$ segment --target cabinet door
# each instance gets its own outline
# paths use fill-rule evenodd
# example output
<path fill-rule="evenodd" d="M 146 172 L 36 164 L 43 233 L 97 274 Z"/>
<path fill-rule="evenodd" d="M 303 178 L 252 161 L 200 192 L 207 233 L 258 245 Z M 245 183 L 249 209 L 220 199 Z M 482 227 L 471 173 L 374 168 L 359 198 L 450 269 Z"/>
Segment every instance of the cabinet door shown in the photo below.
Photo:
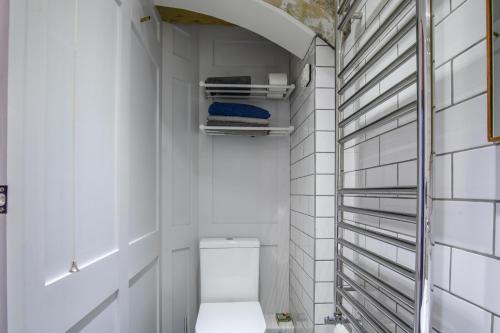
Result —
<path fill-rule="evenodd" d="M 159 332 L 159 260 L 160 238 L 158 223 L 158 177 L 159 71 L 159 22 L 155 33 L 143 28 L 141 41 L 151 34 L 158 44 L 134 42 L 135 20 L 131 12 L 133 0 L 17 0 L 11 2 L 11 56 L 9 82 L 10 92 L 8 134 L 8 182 L 12 190 L 8 218 L 8 282 L 9 332 L 29 333 L 88 332 Z M 128 84 L 132 75 L 137 75 L 135 84 Z M 144 6 L 143 10 L 153 10 L 152 6 Z M 141 158 L 148 159 L 139 164 L 135 162 Z"/>

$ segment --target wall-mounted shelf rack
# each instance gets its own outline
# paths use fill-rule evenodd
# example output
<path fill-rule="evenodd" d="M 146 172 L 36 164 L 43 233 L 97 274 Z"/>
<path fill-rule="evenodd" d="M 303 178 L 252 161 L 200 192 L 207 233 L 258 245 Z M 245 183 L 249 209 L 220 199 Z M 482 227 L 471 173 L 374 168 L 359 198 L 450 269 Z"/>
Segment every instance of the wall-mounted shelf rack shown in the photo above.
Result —
<path fill-rule="evenodd" d="M 238 136 L 288 136 L 293 132 L 294 128 L 293 126 L 285 127 L 248 127 L 226 126 L 212 126 L 200 125 L 200 130 L 205 134 L 211 136 L 221 136 L 225 135 Z"/>
<path fill-rule="evenodd" d="M 199 86 L 203 88 L 204 94 L 207 99 L 257 99 L 280 100 L 287 100 L 295 89 L 295 84 L 289 85 L 266 85 L 252 84 L 248 85 L 244 84 L 209 84 L 201 81 Z"/>

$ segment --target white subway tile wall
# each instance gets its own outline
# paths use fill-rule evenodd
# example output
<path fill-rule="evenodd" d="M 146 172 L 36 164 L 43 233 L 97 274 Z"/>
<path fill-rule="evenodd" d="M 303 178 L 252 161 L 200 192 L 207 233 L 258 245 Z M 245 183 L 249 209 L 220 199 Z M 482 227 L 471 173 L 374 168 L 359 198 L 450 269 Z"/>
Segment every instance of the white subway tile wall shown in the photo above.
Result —
<path fill-rule="evenodd" d="M 416 186 L 417 180 L 417 135 L 416 114 L 411 114 L 393 121 L 344 144 L 343 155 L 343 187 L 358 187 L 362 188 Z M 356 11 L 362 13 L 363 19 L 353 21 L 351 33 L 343 43 L 345 56 L 341 60 L 345 65 L 401 2 L 397 0 L 366 0 L 361 2 Z M 415 226 L 412 224 L 356 214 L 343 213 L 343 222 L 367 229 L 412 241 L 415 241 Z M 416 71 L 416 58 L 409 59 L 398 69 L 361 95 L 358 99 L 338 115 L 341 121 L 358 110 Z M 358 246 L 414 270 L 415 254 L 372 238 L 344 230 L 342 234 L 342 238 Z M 416 42 L 416 33 L 414 29 L 408 33 L 349 88 L 339 101 L 341 105 L 360 88 L 379 73 Z M 342 251 L 344 256 L 413 298 L 414 285 L 411 281 L 379 264 L 344 247 Z M 348 126 L 344 131 L 345 135 L 388 114 L 396 109 L 416 100 L 416 86 L 413 85 L 388 99 Z M 416 199 L 386 199 L 378 197 L 352 197 L 344 196 L 344 205 L 400 212 L 416 213 Z M 345 83 L 364 64 L 381 45 L 397 32 L 397 28 L 391 28 L 380 39 L 356 68 L 347 73 L 344 79 Z M 351 294 L 392 331 L 399 332 L 391 321 L 357 293 Z M 403 310 L 377 290 L 369 290 L 372 294 L 383 301 L 386 306 L 402 313 Z M 415 7 L 411 5 L 397 18 L 397 27 L 403 26 L 415 11 Z M 343 272 L 359 283 L 365 283 L 345 267 Z M 451 105 L 451 89 L 446 97 L 442 97 L 441 105 Z M 343 299 L 343 305 L 348 309 L 352 308 L 349 303 Z M 412 315 L 403 315 L 410 323 Z M 444 16 L 450 5 L 442 10 Z M 447 85 L 440 88 L 446 91 Z"/>
<path fill-rule="evenodd" d="M 500 221 L 500 184 L 499 180 L 500 160 L 500 147 L 487 142 L 486 76 L 485 13 L 485 0 L 440 0 L 434 1 L 435 97 L 435 151 L 433 183 L 434 211 L 432 222 L 435 245 L 433 249 L 433 327 L 437 333 L 459 332 L 500 333 Z"/>
<path fill-rule="evenodd" d="M 320 39 L 316 38 L 304 60 L 294 60 L 291 65 L 292 79 L 298 86 L 291 99 L 291 124 L 296 127 L 291 139 L 291 228 L 290 253 L 291 270 L 290 274 L 291 290 L 291 310 L 298 333 L 320 332 L 320 328 L 325 328 L 324 317 L 333 314 L 333 258 L 334 250 L 333 243 L 335 204 L 335 85 L 335 51 Z M 312 80 L 308 87 L 301 87 L 299 77 L 306 64 L 312 64 Z"/>

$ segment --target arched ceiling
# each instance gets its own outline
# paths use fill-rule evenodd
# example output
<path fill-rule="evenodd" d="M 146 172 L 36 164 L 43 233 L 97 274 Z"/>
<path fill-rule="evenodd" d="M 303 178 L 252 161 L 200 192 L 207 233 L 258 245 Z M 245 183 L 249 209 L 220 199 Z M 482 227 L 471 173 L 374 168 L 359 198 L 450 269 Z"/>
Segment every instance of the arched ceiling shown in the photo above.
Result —
<path fill-rule="evenodd" d="M 328 6 L 332 5 L 334 0 L 155 0 L 155 4 L 160 7 L 171 7 L 207 15 L 217 19 L 237 25 L 254 32 L 281 46 L 300 58 L 304 57 L 314 36 L 319 33 L 324 39 L 333 43 L 333 18 L 328 15 Z"/>

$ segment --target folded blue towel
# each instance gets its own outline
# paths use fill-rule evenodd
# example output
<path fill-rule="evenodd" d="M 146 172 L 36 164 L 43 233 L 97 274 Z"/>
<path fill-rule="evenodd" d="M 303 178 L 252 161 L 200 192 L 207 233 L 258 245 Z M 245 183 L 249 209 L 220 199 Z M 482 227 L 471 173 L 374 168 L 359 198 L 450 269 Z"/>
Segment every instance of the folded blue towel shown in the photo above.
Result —
<path fill-rule="evenodd" d="M 269 112 L 261 108 L 252 105 L 232 103 L 225 103 L 215 102 L 210 106 L 208 111 L 210 115 L 215 116 L 223 116 L 244 117 L 264 119 L 268 119 L 270 116 Z"/>

